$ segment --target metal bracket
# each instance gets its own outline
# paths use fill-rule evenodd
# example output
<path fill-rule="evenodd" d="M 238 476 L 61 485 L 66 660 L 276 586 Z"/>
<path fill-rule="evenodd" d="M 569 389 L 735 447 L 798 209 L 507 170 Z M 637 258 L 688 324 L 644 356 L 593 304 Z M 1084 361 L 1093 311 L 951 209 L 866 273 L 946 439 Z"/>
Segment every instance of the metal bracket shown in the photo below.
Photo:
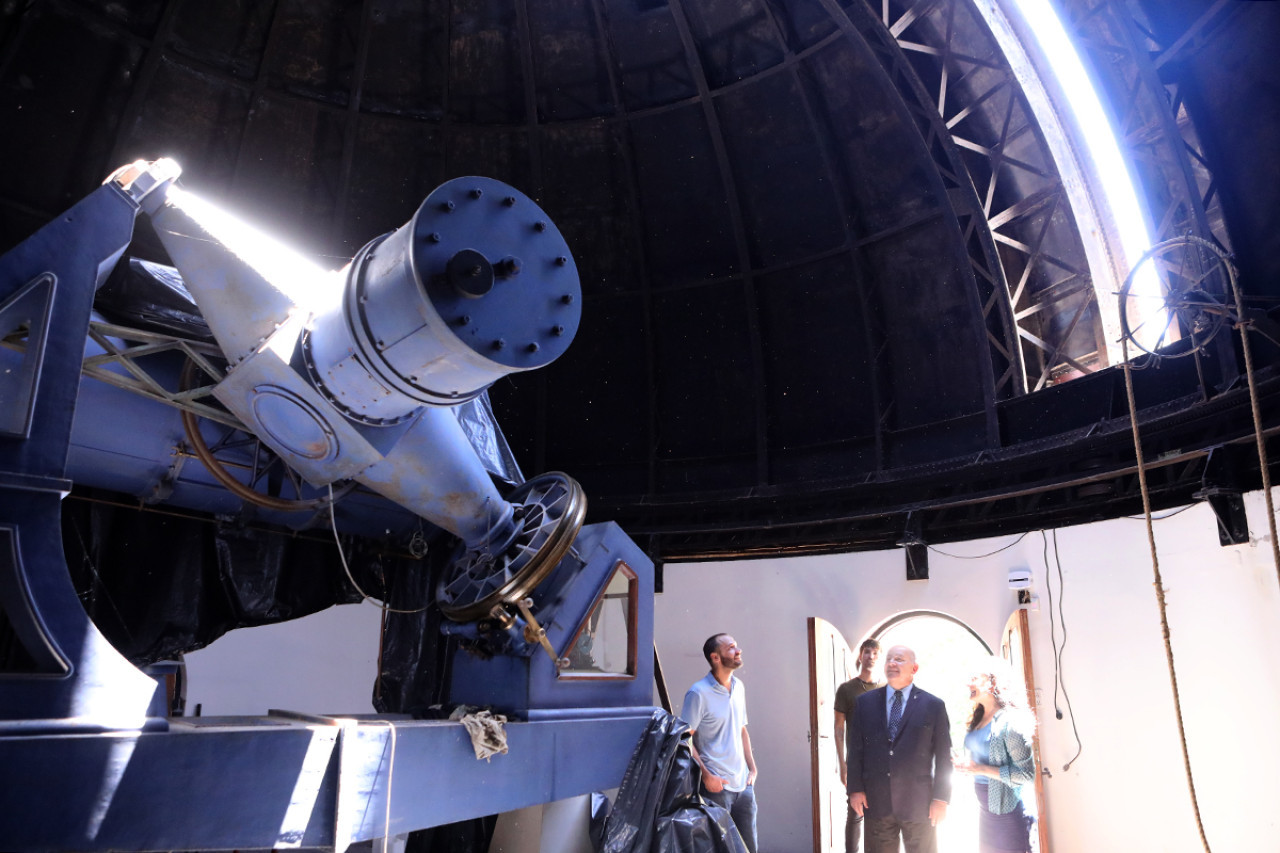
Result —
<path fill-rule="evenodd" d="M 524 632 L 524 639 L 531 644 L 535 642 L 540 643 L 550 658 L 555 668 L 559 670 L 561 662 L 555 653 L 547 637 L 546 630 L 539 625 L 532 612 L 532 599 L 524 598 L 514 603 L 527 623 Z"/>

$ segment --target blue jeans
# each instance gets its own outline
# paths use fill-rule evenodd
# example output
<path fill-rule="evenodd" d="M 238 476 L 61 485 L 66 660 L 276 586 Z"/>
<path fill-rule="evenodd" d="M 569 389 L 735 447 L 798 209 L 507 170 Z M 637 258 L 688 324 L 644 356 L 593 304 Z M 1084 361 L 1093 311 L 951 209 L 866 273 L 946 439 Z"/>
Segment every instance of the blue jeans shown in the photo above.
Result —
<path fill-rule="evenodd" d="M 728 811 L 746 846 L 750 853 L 757 853 L 757 807 L 753 786 L 748 785 L 742 792 L 734 792 L 726 790 L 716 793 L 708 792 L 705 787 L 701 788 L 702 796 L 709 801 L 724 808 Z"/>

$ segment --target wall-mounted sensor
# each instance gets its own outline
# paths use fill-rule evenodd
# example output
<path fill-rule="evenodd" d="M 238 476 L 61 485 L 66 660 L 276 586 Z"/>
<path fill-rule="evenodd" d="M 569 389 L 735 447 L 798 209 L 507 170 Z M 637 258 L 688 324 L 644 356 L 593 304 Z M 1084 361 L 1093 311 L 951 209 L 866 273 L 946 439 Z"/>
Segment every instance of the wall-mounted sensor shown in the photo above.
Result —
<path fill-rule="evenodd" d="M 1008 578 L 1009 588 L 1016 590 L 1022 590 L 1029 589 L 1032 585 L 1032 574 L 1030 568 L 1014 568 L 1009 571 Z"/>

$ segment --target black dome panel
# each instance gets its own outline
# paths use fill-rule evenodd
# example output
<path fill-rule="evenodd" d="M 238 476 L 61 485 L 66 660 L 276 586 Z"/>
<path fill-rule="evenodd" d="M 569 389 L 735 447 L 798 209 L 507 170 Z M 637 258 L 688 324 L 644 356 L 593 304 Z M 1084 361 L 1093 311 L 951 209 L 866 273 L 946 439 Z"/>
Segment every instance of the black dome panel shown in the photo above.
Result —
<path fill-rule="evenodd" d="M 1035 515 L 1006 495 L 1059 489 L 1045 519 L 1119 511 L 1133 491 L 1122 483 L 1111 498 L 1069 493 L 1056 454 L 1086 436 L 1121 435 L 1119 417 L 1114 376 L 1087 377 L 1037 403 L 1021 395 L 1025 387 L 1098 366 L 1106 345 L 1074 221 L 1040 135 L 968 0 L 926 4 L 825 0 L 313 0 L 228 4 L 173 0 L 51 0 L 0 11 L 0 155 L 11 165 L 0 189 L 0 247 L 11 246 L 92 189 L 119 163 L 171 155 L 184 166 L 183 182 L 339 267 L 364 242 L 405 222 L 432 188 L 457 175 L 485 175 L 521 188 L 549 213 L 570 243 L 583 280 L 583 324 L 573 348 L 544 372 L 500 380 L 492 401 L 526 471 L 565 470 L 585 483 L 593 518 L 616 518 L 667 557 L 893 545 L 914 511 L 941 537 L 999 531 Z M 1259 179 L 1259 154 L 1276 132 L 1276 97 L 1253 85 L 1278 28 L 1273 4 L 1249 5 L 1203 33 L 1204 57 L 1162 67 L 1204 117 L 1205 147 L 1223 166 L 1218 192 L 1237 238 L 1243 278 L 1258 294 L 1280 289 L 1274 271 L 1275 164 Z M 1141 393 L 1164 406 L 1191 405 L 1228 388 L 1235 367 L 1218 363 L 1143 375 Z M 1187 2 L 1153 8 L 1154 26 L 1174 31 L 1198 15 Z M 1256 133 L 1211 132 L 1256 115 Z M 1122 469 L 1122 441 L 1094 450 Z M 133 251 L 164 260 L 142 231 Z"/>

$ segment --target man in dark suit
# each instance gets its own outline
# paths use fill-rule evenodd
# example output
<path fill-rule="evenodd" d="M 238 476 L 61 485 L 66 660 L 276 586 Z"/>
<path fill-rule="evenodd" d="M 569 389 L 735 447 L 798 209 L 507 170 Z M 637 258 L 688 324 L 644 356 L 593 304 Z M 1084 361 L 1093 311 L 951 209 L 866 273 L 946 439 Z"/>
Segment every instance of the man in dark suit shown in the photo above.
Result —
<path fill-rule="evenodd" d="M 913 685 L 914 675 L 918 670 L 914 652 L 904 645 L 890 648 L 883 667 L 887 686 L 861 694 L 849 719 L 847 787 L 850 807 L 864 819 L 865 853 L 896 853 L 900 838 L 907 853 L 933 853 L 936 849 L 936 826 L 945 816 L 950 794 L 951 773 L 949 720 L 943 701 Z"/>

